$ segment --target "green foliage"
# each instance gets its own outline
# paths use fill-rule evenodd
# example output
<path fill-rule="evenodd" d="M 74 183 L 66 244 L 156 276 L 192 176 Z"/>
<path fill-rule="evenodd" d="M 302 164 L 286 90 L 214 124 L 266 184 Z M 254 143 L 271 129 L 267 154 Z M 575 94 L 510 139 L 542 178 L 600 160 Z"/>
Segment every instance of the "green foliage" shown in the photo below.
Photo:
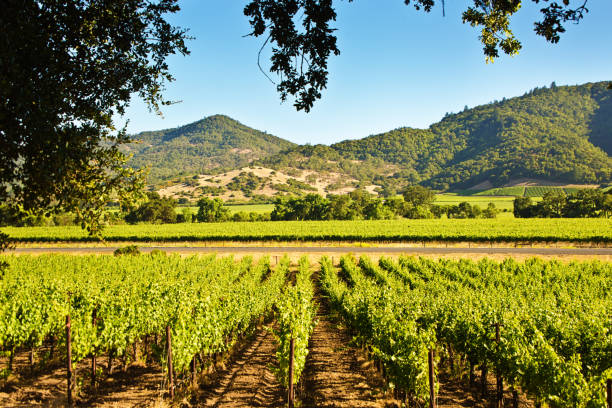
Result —
<path fill-rule="evenodd" d="M 405 202 L 409 205 L 414 207 L 423 206 L 427 207 L 431 205 L 435 198 L 435 194 L 430 190 L 424 187 L 419 185 L 410 186 L 404 191 L 403 195 Z"/>
<path fill-rule="evenodd" d="M 295 285 L 285 287 L 275 304 L 278 327 L 275 331 L 278 344 L 276 355 L 280 365 L 276 371 L 277 378 L 283 386 L 288 387 L 289 379 L 288 374 L 289 370 L 290 344 L 291 339 L 294 339 L 294 369 L 293 384 L 298 384 L 305 366 L 308 353 L 308 344 L 310 336 L 316 324 L 316 307 L 313 301 L 314 291 L 311 276 L 312 272 L 308 258 L 304 256 L 298 262 L 299 267 L 297 272 Z M 290 259 L 285 256 L 280 260 L 280 267 L 289 270 Z"/>
<path fill-rule="evenodd" d="M 489 203 L 486 209 L 482 211 L 482 214 L 483 218 L 487 218 L 489 219 L 496 218 L 499 211 L 496 207 L 494 203 Z"/>
<path fill-rule="evenodd" d="M 275 202 L 275 206 L 271 216 L 271 220 L 324 220 L 328 212 L 329 201 L 318 194 L 309 194 L 303 197 L 279 197 Z"/>
<path fill-rule="evenodd" d="M 298 180 L 293 178 L 289 178 L 286 183 L 280 184 L 273 184 L 270 186 L 280 192 L 285 192 L 295 194 L 302 194 L 303 191 L 317 191 L 317 189 L 309 184 Z"/>
<path fill-rule="evenodd" d="M 7 205 L 0 205 L 0 226 L 13 226 L 17 227 L 30 226 L 42 226 L 47 224 L 46 219 L 43 214 L 25 211 L 21 208 Z"/>
<path fill-rule="evenodd" d="M 202 197 L 198 202 L 198 212 L 196 216 L 198 222 L 216 222 L 223 221 L 227 219 L 229 214 L 229 210 L 224 206 L 223 201 L 218 198 L 211 199 L 206 197 Z"/>
<path fill-rule="evenodd" d="M 244 9 L 244 13 L 249 19 L 252 29 L 251 35 L 257 37 L 262 36 L 266 38 L 264 45 L 271 43 L 270 72 L 279 75 L 277 89 L 283 102 L 290 96 L 295 98 L 294 105 L 297 110 L 309 111 L 326 87 L 328 78 L 328 60 L 330 56 L 340 54 L 335 33 L 336 29 L 331 26 L 337 16 L 333 1 L 312 2 L 307 0 L 283 1 L 273 1 L 251 0 Z M 517 55 L 522 45 L 512 32 L 510 20 L 523 4 L 521 0 L 505 1 L 490 1 L 475 0 L 462 14 L 463 22 L 479 29 L 480 38 L 487 61 L 491 62 L 498 57 L 500 50 L 509 55 Z M 557 43 L 568 22 L 577 24 L 588 11 L 585 2 L 565 0 L 561 3 L 554 2 L 538 8 L 542 19 L 534 23 L 534 32 L 552 43 Z M 404 0 L 405 5 L 412 4 L 416 9 L 430 12 L 437 2 L 433 0 Z M 539 7 L 540 0 L 532 0 Z"/>
<path fill-rule="evenodd" d="M 254 191 L 265 186 L 266 179 L 255 175 L 253 172 L 241 172 L 240 174 L 232 178 L 232 181 L 227 184 L 226 189 L 232 191 L 240 191 L 244 193 L 244 195 L 248 197 L 252 195 Z"/>
<path fill-rule="evenodd" d="M 263 159 L 261 163 L 278 169 L 292 167 L 345 174 L 362 182 L 381 185 L 386 195 L 393 195 L 416 183 L 440 190 L 471 188 L 478 183 L 489 181 L 495 186 L 503 185 L 514 179 L 529 178 L 578 183 L 606 183 L 612 181 L 612 153 L 605 141 L 612 140 L 609 123 L 612 113 L 612 92 L 606 89 L 607 83 L 600 82 L 574 86 L 562 86 L 535 89 L 519 97 L 494 102 L 447 116 L 426 130 L 403 128 L 357 140 L 344 141 L 330 146 L 300 146 L 280 154 Z M 510 195 L 522 196 L 524 187 L 512 187 L 498 191 L 488 191 L 479 194 Z"/>
<path fill-rule="evenodd" d="M 129 223 L 145 222 L 154 223 L 174 223 L 177 221 L 176 206 L 176 202 L 174 199 L 167 197 L 160 197 L 159 193 L 150 192 L 147 195 L 147 201 L 131 211 L 125 216 L 125 220 Z"/>
<path fill-rule="evenodd" d="M 192 212 L 191 208 L 182 208 L 180 213 L 178 213 L 176 218 L 176 222 L 183 223 L 188 222 L 186 223 L 194 222 L 197 216 Z"/>
<path fill-rule="evenodd" d="M 370 274 L 375 278 L 371 281 L 358 269 L 352 256 L 343 256 L 341 260 L 342 276 L 349 282 L 348 286 L 338 279 L 335 269 L 328 258 L 321 258 L 321 281 L 323 289 L 333 305 L 338 309 L 351 329 L 356 332 L 355 341 L 371 349 L 371 357 L 385 365 L 387 375 L 394 388 L 407 391 L 419 400 L 427 401 L 428 397 L 427 362 L 427 351 L 434 343 L 434 332 L 428 327 L 418 327 L 412 313 L 405 313 L 397 308 L 400 298 L 389 288 L 388 283 L 377 271 L 370 270 Z M 372 264 L 364 259 L 361 264 L 369 269 Z M 380 288 L 372 282 L 380 281 Z"/>
<path fill-rule="evenodd" d="M 199 190 L 201 194 L 206 195 L 213 195 L 213 196 L 222 194 L 226 192 L 228 190 L 224 187 L 220 186 L 211 186 L 205 185 L 207 186 L 199 186 L 198 189 Z"/>
<path fill-rule="evenodd" d="M 358 266 L 352 256 L 345 256 L 340 261 L 342 277 L 350 284 L 344 284 L 328 258 L 321 259 L 321 286 L 333 305 L 356 333 L 356 340 L 373 351 L 370 355 L 384 365 L 390 384 L 425 403 L 428 398 L 427 369 L 427 350 L 433 347 L 438 355 L 449 348 L 472 365 L 489 364 L 501 374 L 506 383 L 521 387 L 530 397 L 556 407 L 604 407 L 605 398 L 603 385 L 611 367 L 609 316 L 612 299 L 609 295 L 609 283 L 612 278 L 611 264 L 602 262 L 565 263 L 532 259 L 519 263 L 511 259 L 499 263 L 486 259 L 476 262 L 400 257 L 399 262 L 382 257 L 377 267 L 367 258 L 360 258 Z M 500 324 L 500 343 L 494 343 L 494 324 Z"/>
<path fill-rule="evenodd" d="M 541 201 L 533 205 L 529 197 L 515 199 L 514 204 L 514 213 L 515 217 L 527 218 L 534 217 L 557 218 L 561 217 L 578 218 L 609 217 L 612 213 L 612 196 L 598 189 L 581 189 L 567 197 L 563 191 L 557 190 L 553 190 L 546 193 Z"/>
<path fill-rule="evenodd" d="M 131 0 L 60 2 L 49 0 L 33 1 L 7 0 L 3 4 L 0 22 L 4 32 L 0 50 L 0 65 L 4 67 L 0 89 L 0 98 L 3 102 L 0 112 L 3 158 L 0 162 L 0 202 L 9 202 L 26 210 L 42 213 L 72 212 L 93 235 L 99 232 L 105 204 L 114 198 L 129 203 L 143 186 L 143 173 L 123 166 L 128 157 L 118 148 L 130 141 L 124 130 L 116 131 L 112 117 L 123 114 L 133 95 L 138 95 L 154 110 L 167 103 L 161 96 L 165 83 L 172 80 L 165 59 L 176 53 L 186 54 L 185 31 L 166 22 L 167 14 L 180 10 L 175 0 L 163 0 L 146 2 Z"/>
<path fill-rule="evenodd" d="M 125 255 L 136 256 L 140 255 L 141 253 L 137 245 L 127 245 L 127 246 L 119 248 L 116 249 L 113 253 L 114 256 L 121 256 Z"/>
<path fill-rule="evenodd" d="M 513 213 L 516 218 L 527 218 L 531 217 L 533 204 L 531 198 L 527 197 L 517 197 L 514 201 L 514 206 Z"/>
<path fill-rule="evenodd" d="M 548 193 L 556 193 L 560 191 L 563 192 L 563 189 L 557 187 L 549 186 L 526 186 L 525 189 L 524 196 L 529 197 L 542 197 Z"/>
<path fill-rule="evenodd" d="M 286 270 L 279 268 L 271 271 L 268 258 L 255 263 L 248 256 L 237 262 L 233 258 L 163 256 L 66 256 L 49 255 L 37 257 L 0 257 L 0 261 L 7 260 L 10 265 L 4 278 L 0 283 L 0 349 L 40 347 L 46 339 L 55 338 L 58 349 L 65 346 L 65 316 L 70 313 L 72 325 L 72 358 L 77 362 L 96 354 L 124 355 L 133 343 L 164 334 L 167 326 L 171 328 L 173 365 L 178 376 L 187 375 L 191 360 L 198 354 L 205 358 L 231 349 L 239 336 L 249 333 L 261 317 L 269 313 L 286 280 Z M 159 348 L 154 349 L 150 357 L 165 370 L 167 358 L 164 341 Z M 96 310 L 98 325 L 92 325 L 92 313 Z"/>
<path fill-rule="evenodd" d="M 233 213 L 230 217 L 231 221 L 238 222 L 258 222 L 271 221 L 271 213 L 247 212 L 241 211 Z"/>
<path fill-rule="evenodd" d="M 129 144 L 129 152 L 134 155 L 128 164 L 138 168 L 151 167 L 148 182 L 156 185 L 179 174 L 206 174 L 222 168 L 231 169 L 244 167 L 255 159 L 260 159 L 295 145 L 291 142 L 251 128 L 223 115 L 214 115 L 184 126 L 160 131 L 145 132 L 132 136 L 136 141 L 141 139 L 142 143 Z"/>
<path fill-rule="evenodd" d="M 467 202 L 462 202 L 455 206 L 451 206 L 446 214 L 450 218 L 478 218 L 482 215 L 482 211 L 479 206 L 475 205 L 471 205 Z"/>
<path fill-rule="evenodd" d="M 349 242 L 353 241 L 436 242 L 549 242 L 554 241 L 611 243 L 612 239 L 612 220 L 607 218 L 555 219 L 499 219 L 432 219 L 410 220 L 406 219 L 337 221 L 287 221 L 177 224 L 155 225 L 148 224 L 130 225 L 111 225 L 106 228 L 103 237 L 107 242 L 177 242 L 200 241 L 320 241 Z M 77 227 L 29 227 L 25 228 L 5 227 L 4 232 L 10 235 L 11 242 L 87 242 L 93 239 Z"/>
<path fill-rule="evenodd" d="M 275 202 L 275 206 L 270 218 L 275 221 L 284 220 L 347 220 L 364 219 L 368 220 L 391 219 L 404 213 L 403 200 L 399 205 L 397 199 L 387 202 L 370 194 L 366 191 L 358 189 L 344 195 L 330 195 L 327 199 L 317 194 L 310 194 L 300 197 L 279 197 Z"/>

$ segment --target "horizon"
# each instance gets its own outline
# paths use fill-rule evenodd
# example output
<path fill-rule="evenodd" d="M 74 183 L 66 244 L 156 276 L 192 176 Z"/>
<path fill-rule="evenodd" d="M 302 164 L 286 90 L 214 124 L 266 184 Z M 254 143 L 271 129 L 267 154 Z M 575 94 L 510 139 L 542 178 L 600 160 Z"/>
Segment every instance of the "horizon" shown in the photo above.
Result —
<path fill-rule="evenodd" d="M 119 128 L 129 119 L 128 133 L 174 128 L 220 112 L 249 126 L 299 144 L 332 144 L 340 141 L 365 137 L 401 127 L 424 129 L 442 118 L 447 113 L 485 104 L 491 101 L 518 96 L 535 87 L 549 86 L 554 81 L 560 86 L 602 81 L 610 77 L 611 55 L 600 51 L 607 49 L 610 38 L 606 17 L 612 14 L 612 3 L 598 2 L 589 5 L 590 11 L 579 25 L 568 24 L 559 44 L 550 44 L 532 31 L 539 7 L 529 2 L 513 17 L 511 27 L 524 46 L 519 55 L 512 57 L 503 55 L 491 64 L 486 64 L 477 30 L 460 22 L 464 4 L 446 4 L 446 18 L 438 6 L 429 13 L 418 12 L 399 1 L 379 7 L 379 3 L 368 2 L 338 3 L 337 34 L 341 55 L 330 58 L 328 87 L 309 114 L 295 111 L 291 99 L 282 104 L 275 87 L 257 68 L 257 54 L 264 40 L 247 37 L 250 27 L 239 2 L 184 0 L 180 2 L 182 10 L 167 17 L 172 23 L 188 29 L 195 39 L 187 43 L 192 55 L 184 57 L 174 56 L 167 61 L 176 81 L 167 85 L 164 95 L 168 100 L 183 102 L 163 107 L 164 120 L 149 112 L 143 102 L 135 99 L 123 118 L 115 118 Z M 270 64 L 265 50 L 261 60 L 264 70 Z"/>
<path fill-rule="evenodd" d="M 419 127 L 408 125 L 403 125 L 378 132 L 365 135 L 352 137 L 328 143 L 312 143 L 308 142 L 302 143 L 295 142 L 285 137 L 256 128 L 245 122 L 239 118 L 233 117 L 225 113 L 218 112 L 210 114 L 173 127 L 143 130 L 136 133 L 130 133 L 131 137 L 142 133 L 164 131 L 170 130 L 190 125 L 197 122 L 216 116 L 224 116 L 245 126 L 300 145 L 323 145 L 328 146 L 350 140 L 359 140 L 375 136 L 399 129 L 409 129 L 424 130 L 428 129 L 434 124 L 438 123 L 448 115 L 452 116 L 462 112 L 461 110 L 456 112 L 448 112 L 438 120 L 431 123 L 425 127 Z M 503 99 L 510 99 L 520 97 L 532 90 L 536 88 L 542 89 L 546 88 L 549 89 L 551 84 L 554 82 L 557 87 L 566 87 L 579 86 L 596 83 L 608 82 L 612 80 L 601 80 L 597 81 L 593 81 L 577 84 L 558 84 L 554 81 L 546 85 L 537 86 L 527 90 L 520 94 L 512 96 L 507 96 L 467 108 L 472 109 L 494 103 L 499 102 Z"/>

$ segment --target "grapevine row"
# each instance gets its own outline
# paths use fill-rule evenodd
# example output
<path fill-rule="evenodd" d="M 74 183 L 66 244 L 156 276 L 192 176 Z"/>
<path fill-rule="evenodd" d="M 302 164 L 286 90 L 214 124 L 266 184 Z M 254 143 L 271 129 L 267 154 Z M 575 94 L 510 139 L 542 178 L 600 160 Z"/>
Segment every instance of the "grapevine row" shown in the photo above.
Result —
<path fill-rule="evenodd" d="M 184 377 L 195 360 L 222 353 L 232 347 L 236 340 L 252 328 L 255 321 L 270 310 L 286 281 L 286 268 L 271 269 L 267 258 L 255 264 L 248 257 L 236 263 L 231 257 L 218 259 L 213 256 L 182 258 L 178 256 L 155 255 L 136 257 L 68 257 L 64 256 L 18 257 L 7 258 L 11 267 L 0 284 L 0 348 L 12 354 L 19 348 L 35 348 L 50 340 L 62 348 L 66 347 L 65 316 L 70 315 L 72 336 L 71 342 L 72 362 L 102 354 L 127 358 L 129 345 L 158 337 L 168 329 L 171 340 L 171 360 L 166 357 L 167 346 L 159 347 L 154 357 L 163 366 L 172 361 L 173 373 Z"/>
<path fill-rule="evenodd" d="M 285 287 L 276 303 L 278 328 L 275 332 L 278 342 L 278 346 L 276 355 L 279 362 L 277 374 L 280 383 L 291 391 L 295 385 L 299 383 L 307 359 L 309 338 L 316 324 L 316 307 L 313 301 L 314 294 L 313 283 L 311 279 L 312 272 L 308 258 L 304 256 L 298 261 L 298 270 L 295 280 L 295 285 Z M 288 265 L 289 259 L 285 257 L 281 261 L 281 265 Z M 293 398 L 292 392 L 290 392 L 289 401 Z"/>
<path fill-rule="evenodd" d="M 494 370 L 498 378 L 498 400 L 503 396 L 503 381 L 526 393 L 539 404 L 543 402 L 559 407 L 604 407 L 604 382 L 612 376 L 612 331 L 609 315 L 612 305 L 609 293 L 612 277 L 610 264 L 595 262 L 566 264 L 533 260 L 520 264 L 509 259 L 499 264 L 488 259 L 479 262 L 401 258 L 399 264 L 382 257 L 379 268 L 366 258 L 360 259 L 358 268 L 352 257 L 342 257 L 340 280 L 327 259 L 322 261 L 323 286 L 332 301 L 344 314 L 350 327 L 357 331 L 359 339 L 371 349 L 375 358 L 382 363 L 384 373 L 395 386 L 407 391 L 409 397 L 428 400 L 425 386 L 427 349 L 435 346 L 438 352 L 452 361 L 458 353 L 469 362 L 471 379 L 474 366 L 480 365 L 485 379 L 488 368 Z"/>

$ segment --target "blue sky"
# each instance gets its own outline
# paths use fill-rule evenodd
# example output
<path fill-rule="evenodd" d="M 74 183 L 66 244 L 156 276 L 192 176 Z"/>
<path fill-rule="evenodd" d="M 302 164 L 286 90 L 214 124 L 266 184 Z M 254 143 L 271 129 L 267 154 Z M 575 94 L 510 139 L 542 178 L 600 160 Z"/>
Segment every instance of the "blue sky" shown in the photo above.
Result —
<path fill-rule="evenodd" d="M 181 102 L 163 109 L 163 119 L 150 112 L 142 102 L 135 100 L 124 117 L 116 121 L 120 125 L 129 119 L 128 131 L 132 133 L 180 126 L 217 113 L 227 115 L 247 125 L 302 144 L 332 143 L 347 139 L 360 138 L 404 126 L 424 128 L 441 119 L 446 112 L 454 112 L 505 97 L 517 96 L 537 86 L 575 84 L 612 79 L 612 31 L 610 24 L 612 0 L 589 0 L 590 12 L 579 25 L 569 24 L 559 44 L 553 45 L 533 33 L 533 23 L 538 15 L 538 6 L 527 0 L 512 22 L 512 29 L 524 46 L 517 57 L 503 56 L 492 64 L 486 64 L 476 29 L 461 23 L 461 14 L 470 1 L 446 1 L 446 18 L 439 7 L 428 14 L 403 5 L 403 0 L 374 0 L 336 1 L 338 18 L 335 24 L 341 55 L 331 59 L 328 88 L 310 113 L 297 112 L 289 101 L 281 103 L 275 88 L 257 68 L 257 53 L 264 40 L 243 36 L 249 32 L 249 23 L 241 12 L 247 0 L 185 0 L 180 2 L 182 10 L 169 18 L 174 24 L 187 28 L 195 39 L 187 42 L 192 55 L 170 57 L 169 64 L 176 81 L 168 85 L 165 95 L 168 99 Z M 267 66 L 268 60 L 262 59 L 263 67 Z"/>

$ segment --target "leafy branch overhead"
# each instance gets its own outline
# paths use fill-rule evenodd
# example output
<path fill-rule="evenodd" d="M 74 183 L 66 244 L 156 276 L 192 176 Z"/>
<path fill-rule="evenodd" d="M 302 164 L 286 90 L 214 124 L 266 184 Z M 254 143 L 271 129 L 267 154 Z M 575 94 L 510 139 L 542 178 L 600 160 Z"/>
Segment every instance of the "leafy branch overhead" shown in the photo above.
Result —
<path fill-rule="evenodd" d="M 177 0 L 111 0 L 105 1 L 5 0 L 0 19 L 3 32 L 0 41 L 0 140 L 3 149 L 0 164 L 0 200 L 27 211 L 40 212 L 73 211 L 93 234 L 98 231 L 103 213 L 102 208 L 109 199 L 129 199 L 143 186 L 143 172 L 125 168 L 124 164 L 129 158 L 118 149 L 130 140 L 125 131 L 114 129 L 112 118 L 114 114 L 123 114 L 134 93 L 144 99 L 152 110 L 159 112 L 159 107 L 168 103 L 162 97 L 163 85 L 172 79 L 165 58 L 176 53 L 186 54 L 186 30 L 171 26 L 165 19 L 167 14 L 179 11 Z"/>
<path fill-rule="evenodd" d="M 316 100 L 321 98 L 321 91 L 326 88 L 328 80 L 328 60 L 330 56 L 340 54 L 334 29 L 331 25 L 337 16 L 332 0 L 251 0 L 244 10 L 244 14 L 248 17 L 253 30 L 250 35 L 257 37 L 263 36 L 265 40 L 263 47 L 270 43 L 272 47 L 270 72 L 278 75 L 280 82 L 276 85 L 282 101 L 286 101 L 290 95 L 295 98 L 294 105 L 297 110 L 310 111 Z M 473 4 L 463 11 L 462 21 L 480 29 L 480 40 L 483 45 L 483 51 L 487 61 L 492 61 L 499 57 L 500 51 L 508 55 L 517 55 L 521 48 L 521 44 L 510 29 L 510 20 L 523 4 L 522 0 L 472 0 Z M 564 0 L 560 2 L 548 0 L 530 0 L 540 7 L 541 19 L 534 23 L 534 31 L 551 43 L 558 43 L 567 23 L 578 23 L 588 11 L 586 5 L 588 0 Z M 436 4 L 436 0 L 404 0 L 405 5 L 413 5 L 415 9 L 430 12 Z"/>

